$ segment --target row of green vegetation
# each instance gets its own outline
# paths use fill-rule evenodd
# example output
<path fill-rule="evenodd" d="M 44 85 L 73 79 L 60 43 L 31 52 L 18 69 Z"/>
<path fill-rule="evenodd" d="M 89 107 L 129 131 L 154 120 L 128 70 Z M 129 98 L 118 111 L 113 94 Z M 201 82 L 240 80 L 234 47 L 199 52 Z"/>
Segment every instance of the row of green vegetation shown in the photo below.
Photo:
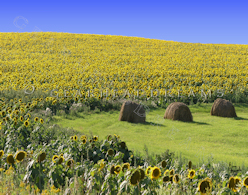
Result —
<path fill-rule="evenodd" d="M 112 132 L 106 135 L 104 140 L 100 140 L 99 135 L 94 132 L 88 134 L 54 125 L 55 115 L 64 110 L 64 116 L 78 116 L 80 111 L 87 112 L 93 111 L 98 112 L 113 109 L 119 110 L 122 102 L 113 102 L 106 100 L 97 100 L 93 98 L 86 100 L 68 98 L 57 100 L 39 92 L 27 95 L 20 92 L 1 93 L 0 108 L 1 132 L 0 151 L 0 166 L 1 176 L 0 193 L 5 194 L 123 194 L 167 194 L 171 193 L 182 194 L 206 194 L 210 191 L 215 194 L 224 194 L 247 193 L 248 183 L 248 169 L 243 166 L 238 171 L 222 162 L 216 164 L 211 161 L 198 166 L 193 162 L 186 161 L 168 150 L 159 155 L 149 154 L 146 147 L 145 155 L 131 149 L 119 133 Z M 82 103 L 81 107 L 77 110 L 70 109 L 73 103 Z M 44 111 L 48 106 L 54 114 L 45 116 Z M 154 103 L 147 101 L 146 105 L 151 109 L 155 109 Z"/>

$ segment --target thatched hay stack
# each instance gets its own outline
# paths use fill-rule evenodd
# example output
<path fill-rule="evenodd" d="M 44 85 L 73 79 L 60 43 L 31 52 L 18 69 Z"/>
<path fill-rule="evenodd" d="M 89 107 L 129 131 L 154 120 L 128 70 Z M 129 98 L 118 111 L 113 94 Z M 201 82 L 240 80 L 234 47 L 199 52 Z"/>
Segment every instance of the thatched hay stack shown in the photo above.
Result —
<path fill-rule="evenodd" d="M 228 117 L 237 117 L 235 109 L 231 102 L 228 100 L 226 100 L 221 98 L 217 98 L 214 102 L 212 106 L 210 114 L 215 116 Z"/>
<path fill-rule="evenodd" d="M 190 111 L 190 110 L 187 105 L 181 102 L 172 102 L 167 108 L 165 112 L 164 119 L 169 119 L 182 121 L 187 122 L 191 122 L 193 121 L 193 117 Z"/>
<path fill-rule="evenodd" d="M 134 123 L 145 123 L 146 116 L 144 107 L 143 106 L 131 101 L 127 101 L 123 103 L 121 108 L 119 117 L 119 121 L 126 121 Z"/>

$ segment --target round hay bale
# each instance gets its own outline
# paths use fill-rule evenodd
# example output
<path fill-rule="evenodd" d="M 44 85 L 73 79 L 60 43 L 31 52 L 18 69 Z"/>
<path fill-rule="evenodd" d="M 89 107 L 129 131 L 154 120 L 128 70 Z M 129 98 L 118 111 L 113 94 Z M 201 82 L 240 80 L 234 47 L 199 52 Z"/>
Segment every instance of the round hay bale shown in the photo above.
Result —
<path fill-rule="evenodd" d="M 193 117 L 190 111 L 190 110 L 187 105 L 181 102 L 172 102 L 167 108 L 165 112 L 164 119 L 169 119 L 182 121 L 187 122 L 191 122 L 193 121 Z"/>
<path fill-rule="evenodd" d="M 237 117 L 235 109 L 231 102 L 228 100 L 223 99 L 221 98 L 217 98 L 214 102 L 212 106 L 210 114 L 214 116 L 229 117 Z"/>
<path fill-rule="evenodd" d="M 145 123 L 146 116 L 144 107 L 143 106 L 131 101 L 127 101 L 123 103 L 121 108 L 119 117 L 119 121 L 126 121 L 134 123 Z"/>

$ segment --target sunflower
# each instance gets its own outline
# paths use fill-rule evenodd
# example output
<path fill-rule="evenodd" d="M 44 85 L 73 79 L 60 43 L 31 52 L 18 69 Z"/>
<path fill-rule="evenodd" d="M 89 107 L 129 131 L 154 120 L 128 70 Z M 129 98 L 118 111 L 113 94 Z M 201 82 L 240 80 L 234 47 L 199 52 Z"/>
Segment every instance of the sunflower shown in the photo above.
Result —
<path fill-rule="evenodd" d="M 152 168 L 151 166 L 148 166 L 145 172 L 146 175 L 149 175 Z"/>
<path fill-rule="evenodd" d="M 59 156 L 58 163 L 58 164 L 62 164 L 64 161 L 64 157 L 63 156 Z"/>
<path fill-rule="evenodd" d="M 44 122 L 42 118 L 40 120 L 41 125 L 42 124 L 44 123 Z"/>
<path fill-rule="evenodd" d="M 78 138 L 77 135 L 74 135 L 74 139 L 73 137 L 74 141 L 77 141 Z"/>
<path fill-rule="evenodd" d="M 125 142 L 121 142 L 120 144 L 121 148 L 125 149 L 126 145 L 126 143 Z"/>
<path fill-rule="evenodd" d="M 4 154 L 4 151 L 2 150 L 0 150 L 0 157 L 1 159 Z"/>
<path fill-rule="evenodd" d="M 163 175 L 166 176 L 168 175 L 169 177 L 169 172 L 170 172 L 168 168 L 164 173 Z"/>
<path fill-rule="evenodd" d="M 175 174 L 173 177 L 173 183 L 178 183 L 179 181 L 179 174 Z"/>
<path fill-rule="evenodd" d="M 173 168 L 172 171 L 171 169 L 169 173 L 170 177 L 172 174 L 173 176 L 175 172 Z"/>
<path fill-rule="evenodd" d="M 10 114 L 11 112 L 11 110 L 6 111 Z"/>
<path fill-rule="evenodd" d="M 40 152 L 39 157 L 38 155 L 38 160 L 36 161 L 41 162 L 44 160 L 45 160 L 46 156 L 46 153 L 44 152 Z M 33 154 L 33 150 L 32 149 L 31 154 Z"/>
<path fill-rule="evenodd" d="M 74 140 L 74 136 L 71 136 L 70 139 L 73 140 Z"/>
<path fill-rule="evenodd" d="M 69 159 L 66 164 L 69 168 L 70 167 L 73 166 L 74 162 L 74 160 L 73 159 Z"/>
<path fill-rule="evenodd" d="M 24 151 L 18 151 L 18 152 L 15 157 L 15 159 L 18 161 L 16 162 L 20 162 L 26 157 L 27 153 Z"/>
<path fill-rule="evenodd" d="M 93 136 L 93 141 L 98 141 L 98 136 Z"/>
<path fill-rule="evenodd" d="M 115 165 L 112 165 L 110 169 L 110 173 L 113 174 L 115 174 Z"/>
<path fill-rule="evenodd" d="M 190 179 L 193 179 L 195 176 L 195 170 L 190 170 L 187 177 Z"/>
<path fill-rule="evenodd" d="M 118 166 L 115 166 L 115 171 L 114 169 L 115 174 L 119 174 L 121 170 L 121 166 L 120 165 L 116 165 Z"/>
<path fill-rule="evenodd" d="M 130 178 L 130 184 L 134 186 L 137 185 L 140 180 L 140 171 L 139 170 L 135 170 L 132 174 Z"/>
<path fill-rule="evenodd" d="M 6 115 L 5 111 L 2 111 L 1 114 L 3 117 Z"/>
<path fill-rule="evenodd" d="M 155 166 L 156 167 L 153 167 L 150 174 L 150 178 L 153 179 L 158 179 L 160 177 L 161 173 L 161 172 L 160 168 L 159 168 Z"/>
<path fill-rule="evenodd" d="M 23 119 L 23 116 L 20 116 L 20 121 L 23 121 L 24 117 Z"/>
<path fill-rule="evenodd" d="M 37 122 L 38 121 L 38 117 L 35 117 L 34 121 Z"/>
<path fill-rule="evenodd" d="M 54 155 L 52 159 L 52 160 L 55 164 L 57 162 L 55 160 L 60 157 L 58 155 Z"/>
<path fill-rule="evenodd" d="M 9 154 L 7 157 L 7 163 L 12 165 L 12 164 L 16 163 L 15 162 L 14 158 L 12 154 Z"/>
<path fill-rule="evenodd" d="M 168 176 L 164 176 L 163 178 L 163 182 L 165 182 L 165 183 L 170 181 L 170 177 Z"/>
<path fill-rule="evenodd" d="M 17 111 L 16 109 L 15 114 L 18 115 L 19 113 L 18 109 Z"/>
<path fill-rule="evenodd" d="M 190 160 L 188 164 L 189 169 L 191 169 L 192 165 L 192 162 Z"/>
<path fill-rule="evenodd" d="M 209 189 L 211 192 L 212 188 L 212 184 L 211 179 L 209 179 L 208 177 L 206 178 L 200 182 L 198 187 L 198 191 L 200 191 L 201 195 L 204 194 L 206 194 Z"/>
<path fill-rule="evenodd" d="M 80 138 L 80 140 L 84 141 L 83 140 L 83 139 L 87 139 L 86 135 L 82 135 Z"/>
<path fill-rule="evenodd" d="M 20 98 L 19 100 L 20 104 L 22 101 Z"/>
<path fill-rule="evenodd" d="M 85 139 L 83 139 L 82 142 L 84 144 L 86 144 L 87 140 Z"/>
<path fill-rule="evenodd" d="M 128 163 L 124 163 L 122 166 L 122 172 L 125 172 L 125 170 L 129 170 L 130 168 L 130 164 Z"/>
<path fill-rule="evenodd" d="M 248 175 L 243 181 L 243 185 L 248 189 Z"/>
<path fill-rule="evenodd" d="M 114 151 L 111 147 L 107 152 L 107 153 L 109 156 L 113 156 L 114 155 Z"/>
<path fill-rule="evenodd" d="M 29 122 L 27 121 L 25 121 L 24 124 L 27 128 L 29 126 Z"/>
<path fill-rule="evenodd" d="M 231 177 L 229 178 L 228 189 L 229 187 L 232 191 L 236 192 L 241 188 L 238 186 L 241 182 L 241 179 L 239 177 L 235 176 L 236 177 Z"/>
<path fill-rule="evenodd" d="M 167 164 L 165 160 L 164 159 L 161 163 L 161 167 L 164 168 L 165 168 Z"/>

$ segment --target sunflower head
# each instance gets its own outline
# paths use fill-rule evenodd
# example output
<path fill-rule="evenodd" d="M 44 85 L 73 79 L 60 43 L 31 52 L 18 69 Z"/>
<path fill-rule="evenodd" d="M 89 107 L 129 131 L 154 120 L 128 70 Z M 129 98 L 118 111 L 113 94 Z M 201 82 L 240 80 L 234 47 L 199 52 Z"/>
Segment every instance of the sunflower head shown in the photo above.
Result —
<path fill-rule="evenodd" d="M 150 174 L 150 178 L 153 179 L 158 179 L 160 177 L 161 173 L 161 172 L 160 168 L 159 168 L 155 166 L 156 167 L 153 167 Z"/>
<path fill-rule="evenodd" d="M 146 175 L 149 175 L 151 171 L 152 167 L 150 166 L 148 166 L 145 172 Z"/>
<path fill-rule="evenodd" d="M 15 162 L 14 158 L 12 154 L 8 154 L 7 159 L 7 163 L 11 165 L 15 163 Z"/>
<path fill-rule="evenodd" d="M 243 185 L 248 189 L 248 175 L 243 181 Z"/>
<path fill-rule="evenodd" d="M 85 139 L 83 139 L 82 142 L 84 144 L 86 144 L 87 140 Z"/>
<path fill-rule="evenodd" d="M 42 125 L 44 122 L 44 121 L 41 117 L 40 122 Z"/>
<path fill-rule="evenodd" d="M 125 149 L 126 147 L 126 143 L 125 142 L 121 142 L 120 144 L 121 148 Z"/>
<path fill-rule="evenodd" d="M 189 179 L 193 179 L 195 176 L 195 170 L 189 170 L 188 177 Z"/>
<path fill-rule="evenodd" d="M 81 140 L 84 141 L 82 140 L 87 139 L 87 136 L 86 135 L 82 135 L 80 138 L 80 140 Z"/>
<path fill-rule="evenodd" d="M 96 141 L 94 142 L 98 141 L 98 136 L 93 136 L 93 141 Z"/>
<path fill-rule="evenodd" d="M 18 151 L 18 152 L 15 157 L 15 159 L 18 161 L 16 162 L 20 162 L 26 157 L 27 153 L 24 151 Z"/>
<path fill-rule="evenodd" d="M 109 156 L 113 156 L 114 155 L 114 151 L 111 147 L 107 152 L 107 153 Z"/>
<path fill-rule="evenodd" d="M 28 120 L 24 122 L 24 124 L 27 128 L 29 125 L 29 121 Z"/>
<path fill-rule="evenodd" d="M 40 162 L 44 161 L 46 157 L 46 153 L 44 152 L 40 152 L 39 156 L 38 157 L 37 161 Z M 32 150 L 31 153 L 32 155 Z"/>
<path fill-rule="evenodd" d="M 171 169 L 169 173 L 170 177 L 172 174 L 173 176 L 175 172 L 173 168 L 172 171 Z"/>
<path fill-rule="evenodd" d="M 58 164 L 62 164 L 64 161 L 64 157 L 63 156 L 59 156 L 58 160 Z"/>
<path fill-rule="evenodd" d="M 130 184 L 134 186 L 137 185 L 140 180 L 141 174 L 140 176 L 140 171 L 139 170 L 135 170 L 132 174 L 130 178 Z"/>
<path fill-rule="evenodd" d="M 130 164 L 128 163 L 124 163 L 122 166 L 122 170 L 124 173 L 126 169 L 127 171 L 130 167 Z"/>
<path fill-rule="evenodd" d="M 164 168 L 165 168 L 167 164 L 165 160 L 164 159 L 161 163 L 161 167 Z"/>
<path fill-rule="evenodd" d="M 173 177 L 173 183 L 178 183 L 179 181 L 179 175 L 177 174 L 176 173 Z"/>
<path fill-rule="evenodd" d="M 53 162 L 56 163 L 56 159 L 60 157 L 58 155 L 54 155 L 52 159 Z"/>
<path fill-rule="evenodd" d="M 165 182 L 165 183 L 170 181 L 170 177 L 168 176 L 164 176 L 163 178 L 163 182 Z"/>
<path fill-rule="evenodd" d="M 0 150 L 0 157 L 1 159 L 4 154 L 4 151 L 2 150 Z"/>
<path fill-rule="evenodd" d="M 76 141 L 77 141 L 78 138 L 77 135 L 74 135 L 74 136 L 73 140 Z"/>
<path fill-rule="evenodd" d="M 115 174 L 115 165 L 112 165 L 110 169 L 110 173 L 113 174 Z"/>
<path fill-rule="evenodd" d="M 115 168 L 114 172 L 116 173 L 114 174 L 119 174 L 121 170 L 121 166 L 120 165 L 116 165 Z"/>
<path fill-rule="evenodd" d="M 211 184 L 211 180 L 208 178 L 207 178 L 203 180 L 199 183 L 198 190 L 199 191 L 204 194 L 205 193 L 207 193 L 207 191 L 211 191 L 212 185 Z"/>

